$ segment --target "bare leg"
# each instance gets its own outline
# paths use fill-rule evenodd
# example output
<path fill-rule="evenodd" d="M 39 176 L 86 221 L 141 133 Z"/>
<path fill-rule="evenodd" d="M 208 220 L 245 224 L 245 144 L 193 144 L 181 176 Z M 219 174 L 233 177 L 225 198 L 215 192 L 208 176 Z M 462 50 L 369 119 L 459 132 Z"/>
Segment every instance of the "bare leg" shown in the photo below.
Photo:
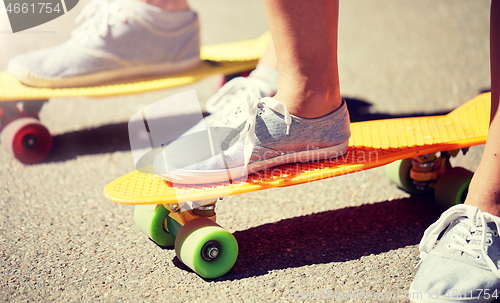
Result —
<path fill-rule="evenodd" d="M 137 0 L 141 2 L 142 2 L 159 7 L 160 8 L 167 11 L 177 11 L 188 10 L 189 8 L 187 1 L 188 0 Z"/>
<path fill-rule="evenodd" d="M 340 93 L 337 58 L 338 2 L 329 0 L 317 0 L 313 3 L 301 0 L 263 0 L 269 20 L 269 23 L 275 46 L 279 73 L 278 82 L 278 92 L 275 98 L 285 104 L 286 104 L 291 114 L 305 118 L 315 118 L 323 116 L 340 107 L 342 101 Z"/>
<path fill-rule="evenodd" d="M 484 152 L 480 163 L 471 183 L 465 204 L 476 206 L 482 210 L 500 217 L 500 116 L 498 112 L 500 97 L 500 1 L 492 1 L 491 7 L 490 32 L 490 47 L 491 75 L 491 110 L 490 127 Z"/>

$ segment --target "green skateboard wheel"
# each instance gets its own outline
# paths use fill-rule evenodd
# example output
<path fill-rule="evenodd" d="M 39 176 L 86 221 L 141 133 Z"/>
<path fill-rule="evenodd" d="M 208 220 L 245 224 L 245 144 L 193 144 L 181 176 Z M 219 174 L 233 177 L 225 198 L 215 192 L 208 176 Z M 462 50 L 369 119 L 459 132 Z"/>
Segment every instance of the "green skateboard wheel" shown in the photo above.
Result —
<path fill-rule="evenodd" d="M 435 199 L 438 206 L 444 210 L 452 206 L 459 204 L 464 203 L 466 197 L 468 192 L 468 188 L 472 178 L 473 172 L 463 168 L 459 167 L 455 167 L 448 170 L 441 176 L 436 185 L 435 194 Z"/>
<path fill-rule="evenodd" d="M 139 229 L 144 233 L 150 237 L 154 242 L 163 247 L 170 247 L 174 245 L 175 241 L 175 237 L 169 233 L 164 229 L 164 219 L 168 216 L 169 212 L 163 205 L 156 205 L 136 205 L 134 209 L 134 221 Z"/>
<path fill-rule="evenodd" d="M 238 247 L 237 242 L 233 235 L 212 221 L 206 218 L 198 218 L 189 222 L 182 227 L 177 236 L 175 242 L 175 248 L 177 257 L 187 266 L 193 270 L 199 275 L 204 278 L 213 279 L 221 276 L 228 272 L 233 266 L 236 260 L 238 252 Z"/>

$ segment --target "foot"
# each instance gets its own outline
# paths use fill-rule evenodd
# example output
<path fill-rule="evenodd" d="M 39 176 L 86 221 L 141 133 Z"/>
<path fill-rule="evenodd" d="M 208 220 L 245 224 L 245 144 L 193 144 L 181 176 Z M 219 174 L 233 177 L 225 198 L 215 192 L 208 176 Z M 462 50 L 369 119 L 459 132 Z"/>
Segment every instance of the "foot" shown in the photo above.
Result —
<path fill-rule="evenodd" d="M 190 131 L 167 146 L 163 150 L 155 159 L 154 164 L 155 173 L 163 178 L 176 183 L 191 184 L 221 182 L 244 177 L 248 174 L 282 164 L 331 158 L 343 154 L 347 149 L 350 133 L 350 122 L 345 102 L 337 109 L 328 115 L 314 119 L 304 119 L 291 115 L 284 104 L 272 98 L 258 98 L 252 94 L 244 94 L 239 97 L 232 106 L 217 114 L 217 122 L 211 125 L 204 131 Z M 200 124 L 194 127 L 200 129 Z"/>
<path fill-rule="evenodd" d="M 228 82 L 213 96 L 207 100 L 206 109 L 209 113 L 215 113 L 231 105 L 240 95 L 248 93 L 254 93 L 258 98 L 271 97 L 276 94 L 278 73 L 277 69 L 272 68 L 262 64 L 258 64 L 256 69 L 251 72 L 248 77 L 238 77 L 233 79 Z"/>
<path fill-rule="evenodd" d="M 420 267 L 409 290 L 413 302 L 454 302 L 458 300 L 462 302 L 491 302 L 500 296 L 500 271 L 498 267 L 500 260 L 500 240 L 499 236 L 500 224 L 500 218 L 480 210 L 476 207 L 468 205 L 458 205 L 451 208 L 442 214 L 439 220 L 427 229 L 420 244 L 420 248 L 422 260 Z M 438 245 L 432 249 L 439 235 L 445 229 L 446 229 Z"/>
<path fill-rule="evenodd" d="M 9 62 L 8 71 L 25 84 L 40 87 L 72 87 L 98 85 L 109 81 L 127 78 L 176 72 L 193 68 L 200 63 L 199 53 L 200 49 L 198 17 L 193 11 L 168 12 L 151 5 L 131 0 L 119 0 L 111 2 L 94 0 L 85 7 L 77 20 L 87 19 L 82 25 L 73 31 L 70 40 L 60 45 L 16 56 Z"/>

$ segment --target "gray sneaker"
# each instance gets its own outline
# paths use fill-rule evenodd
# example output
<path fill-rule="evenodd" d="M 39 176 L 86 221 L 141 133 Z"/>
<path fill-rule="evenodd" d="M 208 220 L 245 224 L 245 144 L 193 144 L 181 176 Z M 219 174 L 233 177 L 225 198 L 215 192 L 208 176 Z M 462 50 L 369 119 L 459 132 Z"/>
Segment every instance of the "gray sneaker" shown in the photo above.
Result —
<path fill-rule="evenodd" d="M 500 223 L 500 218 L 484 212 L 473 206 L 467 205 L 456 205 L 442 214 L 439 220 L 430 226 L 425 232 L 419 247 L 422 260 L 419 269 L 409 290 L 413 302 L 490 302 L 500 297 L 500 241 L 499 237 Z M 445 228 L 446 230 L 437 246 L 433 248 L 438 237 Z"/>
<path fill-rule="evenodd" d="M 9 62 L 8 71 L 22 82 L 32 86 L 53 88 L 98 85 L 113 80 L 150 75 L 170 73 L 191 69 L 200 63 L 200 43 L 198 18 L 194 11 L 166 12 L 138 1 L 120 0 L 109 2 L 105 0 L 94 0 L 87 5 L 77 19 L 85 20 L 82 25 L 74 30 L 70 40 L 60 45 L 16 56 Z"/>
<path fill-rule="evenodd" d="M 282 164 L 332 158 L 342 155 L 347 150 L 350 133 L 350 120 L 345 102 L 335 111 L 325 116 L 314 119 L 304 119 L 291 115 L 284 104 L 272 98 L 257 98 L 253 93 L 240 96 L 233 106 L 219 113 L 214 124 L 203 127 L 202 122 L 195 126 L 197 131 L 190 131 L 165 147 L 161 153 L 157 155 L 154 161 L 154 170 L 157 175 L 169 181 L 184 184 L 194 184 L 227 181 L 244 177 L 251 173 Z"/>

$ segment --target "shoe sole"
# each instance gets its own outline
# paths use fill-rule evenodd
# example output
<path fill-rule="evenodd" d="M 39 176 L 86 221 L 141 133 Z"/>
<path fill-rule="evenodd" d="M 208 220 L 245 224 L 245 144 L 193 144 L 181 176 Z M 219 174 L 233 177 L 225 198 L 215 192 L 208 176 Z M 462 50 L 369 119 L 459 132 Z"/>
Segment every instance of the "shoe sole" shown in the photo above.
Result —
<path fill-rule="evenodd" d="M 247 167 L 247 172 L 242 166 L 220 170 L 185 170 L 179 169 L 169 172 L 168 175 L 156 174 L 160 177 L 170 182 L 182 184 L 197 184 L 216 183 L 245 178 L 250 174 L 284 164 L 299 162 L 305 162 L 336 158 L 341 156 L 346 153 L 348 146 L 348 140 L 340 144 L 327 148 L 303 151 L 295 152 L 260 161 L 250 163 Z"/>
<path fill-rule="evenodd" d="M 200 57 L 196 57 L 191 59 L 185 60 L 180 62 L 159 64 L 152 64 L 128 67 L 73 77 L 48 77 L 35 74 L 14 62 L 10 62 L 7 70 L 24 84 L 30 86 L 48 88 L 61 88 L 80 87 L 102 85 L 113 81 L 165 74 L 165 75 L 193 69 L 202 63 Z"/>

